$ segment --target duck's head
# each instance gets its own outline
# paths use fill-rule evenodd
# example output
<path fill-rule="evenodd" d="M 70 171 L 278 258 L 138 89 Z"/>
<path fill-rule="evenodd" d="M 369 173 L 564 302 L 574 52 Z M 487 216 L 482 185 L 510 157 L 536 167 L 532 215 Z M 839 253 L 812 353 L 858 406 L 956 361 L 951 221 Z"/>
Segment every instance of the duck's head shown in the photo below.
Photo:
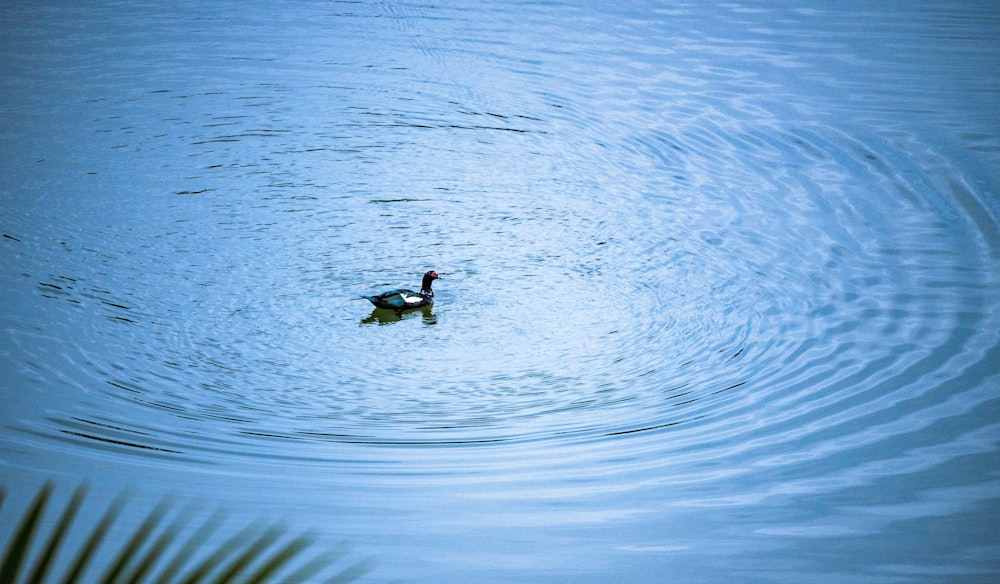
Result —
<path fill-rule="evenodd" d="M 432 285 L 433 280 L 440 279 L 440 277 L 435 270 L 430 270 L 424 274 L 421 286 L 423 290 L 430 290 Z"/>

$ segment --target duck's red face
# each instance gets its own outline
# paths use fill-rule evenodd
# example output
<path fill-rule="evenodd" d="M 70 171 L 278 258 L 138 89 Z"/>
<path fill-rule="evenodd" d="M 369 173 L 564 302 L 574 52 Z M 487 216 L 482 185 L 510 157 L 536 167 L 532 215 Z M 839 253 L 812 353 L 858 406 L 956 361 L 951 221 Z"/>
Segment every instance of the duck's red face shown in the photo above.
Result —
<path fill-rule="evenodd" d="M 432 271 L 428 273 L 432 279 L 440 279 L 440 278 L 436 271 Z"/>

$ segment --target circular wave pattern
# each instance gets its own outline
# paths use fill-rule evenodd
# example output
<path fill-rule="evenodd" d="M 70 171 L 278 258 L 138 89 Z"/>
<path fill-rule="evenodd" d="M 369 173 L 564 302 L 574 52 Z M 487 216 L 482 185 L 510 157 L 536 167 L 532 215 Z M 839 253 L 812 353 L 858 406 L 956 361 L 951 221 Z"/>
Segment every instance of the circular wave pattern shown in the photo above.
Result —
<path fill-rule="evenodd" d="M 0 463 L 11 472 L 10 504 L 29 508 L 31 478 L 88 482 L 106 494 L 131 481 L 154 507 L 164 489 L 249 514 L 280 518 L 357 542 L 390 579 L 438 581 L 644 581 L 654 572 L 681 581 L 884 580 L 996 578 L 996 561 L 1000 248 L 995 79 L 972 72 L 998 62 L 995 34 L 1000 15 L 979 3 L 804 7 L 781 4 L 630 3 L 626 5 L 331 3 L 151 5 L 123 1 L 103 6 L 0 6 L 4 29 L 0 193 Z M 374 311 L 361 295 L 399 286 L 415 287 L 427 268 L 441 272 L 435 307 L 400 315 Z"/>
<path fill-rule="evenodd" d="M 994 403 L 980 382 L 998 361 L 995 314 L 997 216 L 949 163 L 911 137 L 838 129 L 824 123 L 783 122 L 765 104 L 734 96 L 760 82 L 723 67 L 685 78 L 679 69 L 647 82 L 618 60 L 603 67 L 630 76 L 637 120 L 623 124 L 614 83 L 593 94 L 560 71 L 527 62 L 518 70 L 506 55 L 475 55 L 505 77 L 545 75 L 546 86 L 517 99 L 499 97 L 485 87 L 405 75 L 398 91 L 378 91 L 394 77 L 324 61 L 333 86 L 304 71 L 296 86 L 247 82 L 229 69 L 203 93 L 154 88 L 124 103 L 89 102 L 89 130 L 111 157 L 84 157 L 78 197 L 60 215 L 32 211 L 54 236 L 31 235 L 33 222 L 7 224 L 8 278 L 23 309 L 10 325 L 12 353 L 23 357 L 20 375 L 40 389 L 56 383 L 73 389 L 72 406 L 20 431 L 77 445 L 199 462 L 255 459 L 365 460 L 371 450 L 326 448 L 331 444 L 416 446 L 557 442 L 610 451 L 623 442 L 657 451 L 639 466 L 691 447 L 757 449 L 752 464 L 780 465 L 778 451 L 812 445 L 796 457 L 821 457 L 850 444 L 873 444 L 958 416 L 979 416 Z M 400 317 L 373 313 L 360 296 L 383 287 L 414 286 L 423 269 L 441 271 L 435 307 Z M 428 58 L 444 71 L 464 41 L 444 35 L 441 48 L 422 45 L 391 60 L 405 71 L 410 59 Z M 137 163 L 142 177 L 125 193 L 113 179 Z M 319 95 L 331 110 L 320 115 L 306 97 Z M 18 407 L 30 408 L 39 395 L 26 394 Z M 595 68 L 608 55 L 590 54 Z"/>
<path fill-rule="evenodd" d="M 933 180 L 886 161 L 906 161 L 905 153 L 823 128 L 796 131 L 763 127 L 710 134 L 679 128 L 635 136 L 599 161 L 603 182 L 511 185 L 500 199 L 495 193 L 422 190 L 395 200 L 373 191 L 339 196 L 321 193 L 248 211 L 208 194 L 174 214 L 202 218 L 169 234 L 140 237 L 136 247 L 118 255 L 96 251 L 115 248 L 113 240 L 67 243 L 49 253 L 71 255 L 96 268 L 91 281 L 70 268 L 38 278 L 36 294 L 61 304 L 59 321 L 74 337 L 64 361 L 38 356 L 41 377 L 66 376 L 86 394 L 84 412 L 52 421 L 64 435 L 100 442 L 102 447 L 135 448 L 189 458 L 289 455 L 289 446 L 328 442 L 410 445 L 562 440 L 608 441 L 669 428 L 707 434 L 736 431 L 734 419 L 758 433 L 793 440 L 838 418 L 845 439 L 867 417 L 898 408 L 915 416 L 946 403 L 960 370 L 987 362 L 973 331 L 989 330 L 986 233 L 955 228 L 975 224 L 970 210 L 943 194 L 925 197 Z M 373 320 L 360 294 L 415 278 L 425 266 L 442 271 L 436 307 L 394 320 Z M 281 205 L 296 205 L 296 230 L 260 222 L 260 216 L 275 218 Z M 633 176 L 668 175 L 654 185 Z M 213 221 L 214 236 L 199 241 L 199 234 Z M 109 361 L 108 342 L 122 351 Z"/>

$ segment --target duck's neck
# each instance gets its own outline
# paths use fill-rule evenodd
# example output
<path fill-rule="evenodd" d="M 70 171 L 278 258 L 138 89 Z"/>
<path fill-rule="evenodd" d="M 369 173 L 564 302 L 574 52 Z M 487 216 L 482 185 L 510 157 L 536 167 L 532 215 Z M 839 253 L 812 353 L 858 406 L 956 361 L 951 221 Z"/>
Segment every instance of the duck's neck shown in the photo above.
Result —
<path fill-rule="evenodd" d="M 432 288 L 433 277 L 425 276 L 422 283 L 420 293 L 425 296 L 432 297 L 434 294 Z"/>

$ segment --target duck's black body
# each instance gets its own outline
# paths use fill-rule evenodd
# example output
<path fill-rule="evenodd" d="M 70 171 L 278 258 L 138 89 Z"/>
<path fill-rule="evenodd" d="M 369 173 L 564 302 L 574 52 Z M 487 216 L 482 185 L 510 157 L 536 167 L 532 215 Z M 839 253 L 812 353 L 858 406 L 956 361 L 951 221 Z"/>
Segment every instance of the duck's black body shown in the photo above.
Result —
<path fill-rule="evenodd" d="M 420 292 L 415 292 L 408 289 L 396 289 L 372 296 L 363 296 L 378 308 L 395 310 L 399 311 L 431 305 L 434 300 L 434 293 L 432 289 L 432 281 L 440 278 L 434 270 L 424 273 Z"/>

